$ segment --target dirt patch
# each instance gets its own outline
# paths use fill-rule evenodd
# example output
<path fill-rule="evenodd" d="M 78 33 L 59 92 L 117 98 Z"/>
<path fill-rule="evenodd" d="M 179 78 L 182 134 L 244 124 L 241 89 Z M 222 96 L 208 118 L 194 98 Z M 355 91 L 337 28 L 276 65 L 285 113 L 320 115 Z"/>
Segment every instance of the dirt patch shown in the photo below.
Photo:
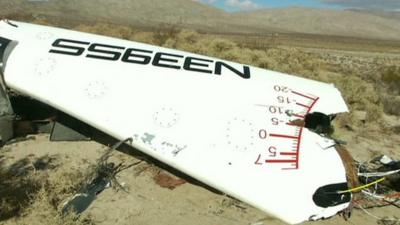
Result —
<path fill-rule="evenodd" d="M 164 172 L 160 172 L 154 176 L 153 179 L 157 185 L 158 184 L 161 187 L 170 189 L 171 190 L 172 190 L 181 185 L 186 183 L 186 181 L 182 179 L 178 178 Z"/>

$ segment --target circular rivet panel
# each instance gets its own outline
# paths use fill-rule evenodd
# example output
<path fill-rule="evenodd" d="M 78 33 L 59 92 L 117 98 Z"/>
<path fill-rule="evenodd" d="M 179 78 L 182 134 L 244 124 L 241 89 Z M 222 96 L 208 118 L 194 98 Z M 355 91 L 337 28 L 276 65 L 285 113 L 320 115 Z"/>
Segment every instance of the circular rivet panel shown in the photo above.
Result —
<path fill-rule="evenodd" d="M 179 119 L 179 114 L 172 108 L 164 107 L 154 113 L 154 120 L 157 125 L 161 127 L 168 128 L 172 127 L 173 126 L 177 123 Z"/>
<path fill-rule="evenodd" d="M 36 37 L 38 40 L 47 40 L 53 37 L 54 35 L 52 33 L 48 32 L 41 32 L 37 34 Z"/>
<path fill-rule="evenodd" d="M 41 59 L 40 59 L 36 66 L 35 71 L 35 73 L 39 76 L 48 76 L 52 75 L 52 73 L 56 67 L 57 62 L 56 61 L 54 58 L 43 58 Z"/>
<path fill-rule="evenodd" d="M 230 121 L 227 123 L 226 134 L 226 140 L 231 149 L 236 150 L 242 150 L 244 151 L 249 150 L 253 147 L 255 138 L 255 134 L 256 132 L 253 123 L 245 119 L 238 118 L 234 118 L 234 119 Z"/>
<path fill-rule="evenodd" d="M 101 81 L 96 81 L 89 83 L 84 90 L 85 94 L 90 98 L 95 99 L 99 98 L 103 96 L 107 93 L 108 89 L 105 83 Z"/>

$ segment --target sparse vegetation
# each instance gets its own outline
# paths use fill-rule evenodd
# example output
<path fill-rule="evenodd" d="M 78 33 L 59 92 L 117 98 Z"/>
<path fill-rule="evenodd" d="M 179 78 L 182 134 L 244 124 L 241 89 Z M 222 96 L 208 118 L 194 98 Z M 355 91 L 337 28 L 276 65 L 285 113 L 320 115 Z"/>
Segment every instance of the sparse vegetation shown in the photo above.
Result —
<path fill-rule="evenodd" d="M 387 87 L 389 92 L 395 95 L 400 95 L 400 66 L 389 66 L 391 67 L 383 68 L 382 76 L 382 80 Z"/>
<path fill-rule="evenodd" d="M 57 156 L 47 156 L 36 158 L 31 155 L 10 165 L 5 165 L 0 160 L 0 221 L 11 219 L 16 220 L 17 224 L 28 225 L 55 224 L 55 225 L 68 224 L 81 225 L 92 224 L 89 216 L 83 216 L 78 218 L 72 213 L 62 217 L 59 212 L 60 206 L 67 198 L 80 189 L 83 181 L 79 178 L 83 177 L 81 170 L 75 169 L 64 170 L 66 168 L 58 168 Z"/>
<path fill-rule="evenodd" d="M 173 25 L 165 24 L 158 30 L 142 30 L 127 26 L 99 22 L 89 23 L 79 23 L 75 22 L 64 25 L 73 29 L 162 46 L 225 59 L 268 69 L 297 75 L 312 79 L 333 83 L 340 89 L 352 113 L 338 116 L 337 123 L 341 128 L 352 129 L 356 127 L 363 127 L 359 135 L 363 135 L 370 130 L 378 128 L 383 131 L 388 125 L 382 121 L 385 114 L 400 116 L 400 64 L 400 57 L 391 55 L 355 53 L 329 51 L 325 49 L 327 41 L 312 43 L 301 42 L 300 47 L 293 47 L 297 44 L 284 45 L 291 42 L 286 39 L 282 41 L 277 37 L 268 37 L 263 40 L 250 38 L 243 42 L 244 37 L 237 38 L 227 37 L 220 35 L 202 34 L 193 30 L 181 29 Z M 59 207 L 63 200 L 80 188 L 83 181 L 77 178 L 85 177 L 80 170 L 72 169 L 68 171 L 57 169 L 57 158 L 49 158 L 34 159 L 29 157 L 10 166 L 5 166 L 0 159 L 0 221 L 8 219 L 15 219 L 20 224 L 92 224 L 90 217 L 81 217 L 76 221 L 74 214 L 62 218 L 59 213 Z M 45 24 L 51 24 L 46 19 L 32 15 L 14 14 L 15 18 Z M 345 44 L 350 49 L 358 49 L 368 46 L 364 43 L 360 46 L 350 42 Z M 378 47 L 373 45 L 374 51 L 385 51 L 389 46 Z M 358 117 L 353 113 L 357 111 L 365 113 L 365 120 Z M 399 125 L 392 126 L 392 132 L 399 132 Z M 46 173 L 47 168 L 53 170 L 52 174 Z M 340 46 L 336 41 L 333 46 Z"/>

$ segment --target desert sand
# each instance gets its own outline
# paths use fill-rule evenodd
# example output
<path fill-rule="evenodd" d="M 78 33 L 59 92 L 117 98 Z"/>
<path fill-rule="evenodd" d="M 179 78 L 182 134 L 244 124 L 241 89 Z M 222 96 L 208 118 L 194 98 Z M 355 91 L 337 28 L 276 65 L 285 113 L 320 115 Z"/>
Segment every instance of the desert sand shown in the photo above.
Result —
<path fill-rule="evenodd" d="M 110 161 L 127 164 L 140 163 L 119 173 L 117 177 L 119 183 L 123 185 L 127 192 L 111 188 L 105 189 L 82 215 L 85 220 L 76 223 L 105 225 L 106 224 L 138 224 L 142 225 L 165 224 L 187 225 L 222 224 L 258 225 L 269 224 L 286 224 L 253 207 L 229 197 L 180 174 L 169 168 L 161 167 L 154 161 L 137 155 L 134 149 L 130 149 L 132 155 L 117 151 L 113 152 Z M 20 181 L 15 177 L 28 176 L 40 184 L 30 195 L 32 201 L 20 200 L 21 208 L 12 216 L 7 219 L 2 218 L 0 224 L 8 225 L 25 224 L 42 224 L 63 223 L 61 219 L 48 218 L 63 206 L 59 203 L 64 202 L 74 194 L 72 190 L 66 191 L 59 190 L 63 186 L 67 190 L 83 177 L 100 156 L 105 153 L 108 147 L 92 141 L 76 142 L 50 142 L 48 135 L 44 134 L 29 136 L 27 140 L 7 145 L 0 149 L 0 162 L 2 169 L 8 168 L 9 173 L 14 174 L 7 179 Z M 349 142 L 347 147 L 355 158 L 360 161 L 367 161 L 373 156 L 381 153 L 400 158 L 399 152 L 394 150 L 400 145 L 400 137 L 390 137 L 377 141 L 372 133 L 365 137 L 353 137 L 349 131 L 345 137 Z M 370 225 L 383 223 L 358 209 L 354 209 L 351 219 L 345 221 L 340 215 L 321 221 L 303 223 L 316 225 L 329 224 L 356 224 Z M 378 217 L 392 217 L 398 215 L 399 209 L 393 206 L 387 206 L 367 210 Z M 175 181 L 189 180 L 164 188 L 163 181 L 159 181 L 160 176 L 164 176 Z M 13 195 L 20 196 L 25 194 L 17 192 L 29 191 L 29 188 L 23 189 L 18 188 L 18 183 L 15 183 Z M 49 206 L 49 200 L 58 199 L 58 206 Z M 53 197 L 51 187 L 58 196 Z M 69 224 L 75 223 L 70 221 L 63 221 Z M 2 182 L 3 188 L 8 185 Z M 40 193 L 43 188 L 47 190 Z M 31 201 L 40 202 L 36 204 Z"/>

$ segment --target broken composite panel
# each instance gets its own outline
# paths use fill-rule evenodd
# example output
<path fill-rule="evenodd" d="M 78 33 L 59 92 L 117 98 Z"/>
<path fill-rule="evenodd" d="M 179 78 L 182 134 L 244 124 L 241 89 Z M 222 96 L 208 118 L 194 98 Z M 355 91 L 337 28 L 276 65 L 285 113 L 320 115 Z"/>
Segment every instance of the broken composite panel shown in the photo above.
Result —
<path fill-rule="evenodd" d="M 3 58 L 4 81 L 8 88 L 52 106 L 120 140 L 133 138 L 132 146 L 149 155 L 219 190 L 254 206 L 289 223 L 296 223 L 330 217 L 347 208 L 351 200 L 351 194 L 338 194 L 338 191 L 347 189 L 346 173 L 342 162 L 334 147 L 334 142 L 305 127 L 295 125 L 292 121 L 301 120 L 312 113 L 334 115 L 348 110 L 339 91 L 332 85 L 205 56 L 129 41 L 50 27 L 10 21 L 0 21 L 0 35 L 6 46 Z"/>

